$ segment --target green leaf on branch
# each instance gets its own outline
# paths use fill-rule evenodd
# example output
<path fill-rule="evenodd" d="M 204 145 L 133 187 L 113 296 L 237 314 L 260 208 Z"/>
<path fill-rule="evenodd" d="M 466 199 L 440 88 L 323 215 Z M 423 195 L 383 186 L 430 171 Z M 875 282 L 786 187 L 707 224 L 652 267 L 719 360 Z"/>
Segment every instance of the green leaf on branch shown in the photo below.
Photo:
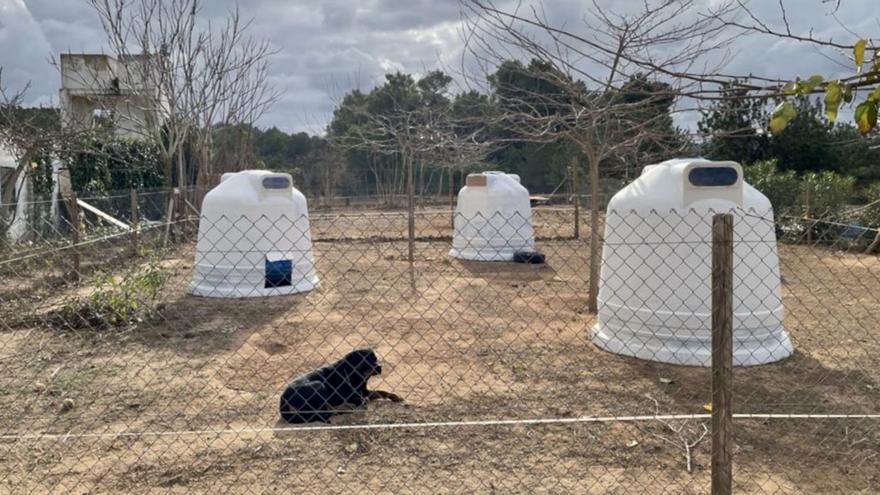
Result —
<path fill-rule="evenodd" d="M 841 89 L 839 81 L 832 81 L 827 86 L 824 101 L 826 118 L 831 122 L 835 122 L 839 108 L 843 98 L 843 90 Z"/>
<path fill-rule="evenodd" d="M 855 44 L 853 48 L 853 53 L 856 66 L 860 69 L 864 61 L 865 50 L 867 42 L 865 39 L 859 39 Z"/>
<path fill-rule="evenodd" d="M 785 85 L 783 88 L 783 92 L 787 94 L 800 94 L 804 95 L 809 94 L 818 86 L 822 84 L 824 80 L 823 76 L 816 74 L 805 80 L 798 79 Z"/>
<path fill-rule="evenodd" d="M 769 126 L 771 131 L 774 135 L 780 133 L 797 114 L 797 111 L 794 105 L 788 101 L 784 101 L 777 106 L 771 115 Z"/>
<path fill-rule="evenodd" d="M 803 85 L 805 94 L 811 91 L 821 84 L 824 80 L 822 75 L 817 74 L 811 76 Z"/>
<path fill-rule="evenodd" d="M 863 136 L 866 135 L 876 126 L 877 120 L 878 105 L 876 101 L 866 100 L 857 106 L 855 110 L 855 120 L 860 132 Z"/>
<path fill-rule="evenodd" d="M 843 90 L 843 98 L 844 102 L 849 103 L 853 102 L 853 92 L 851 87 L 849 86 L 845 86 Z"/>
<path fill-rule="evenodd" d="M 880 103 L 880 86 L 878 86 L 874 88 L 874 90 L 870 93 L 869 93 L 866 99 L 871 102 L 878 103 Z"/>

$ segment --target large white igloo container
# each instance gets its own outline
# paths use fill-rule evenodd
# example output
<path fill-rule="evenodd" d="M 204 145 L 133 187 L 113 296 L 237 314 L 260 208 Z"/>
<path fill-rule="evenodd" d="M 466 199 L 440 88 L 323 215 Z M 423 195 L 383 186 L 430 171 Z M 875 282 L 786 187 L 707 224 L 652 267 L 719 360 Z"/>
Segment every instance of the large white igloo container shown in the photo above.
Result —
<path fill-rule="evenodd" d="M 646 167 L 640 177 L 615 195 L 608 204 L 598 299 L 598 322 L 592 332 L 592 341 L 599 347 L 611 352 L 659 362 L 700 366 L 711 365 L 711 226 L 714 213 L 734 213 L 734 293 L 733 362 L 737 367 L 775 362 L 792 354 L 790 337 L 783 327 L 783 308 L 780 291 L 779 263 L 771 204 L 765 196 L 743 181 L 741 167 L 735 162 L 716 162 L 699 159 L 677 159 Z"/>
<path fill-rule="evenodd" d="M 454 220 L 454 233 L 450 255 L 458 259 L 485 261 L 512 261 L 516 251 L 534 251 L 534 235 L 529 192 L 521 185 L 519 175 L 493 171 L 468 175 L 465 186 L 460 190 Z"/>
<path fill-rule="evenodd" d="M 219 185 L 206 194 L 203 202 L 190 293 L 201 296 L 230 298 L 270 296 L 309 291 L 318 285 L 313 255 L 306 197 L 293 187 L 291 175 L 258 170 L 248 170 L 232 174 L 224 174 Z"/>

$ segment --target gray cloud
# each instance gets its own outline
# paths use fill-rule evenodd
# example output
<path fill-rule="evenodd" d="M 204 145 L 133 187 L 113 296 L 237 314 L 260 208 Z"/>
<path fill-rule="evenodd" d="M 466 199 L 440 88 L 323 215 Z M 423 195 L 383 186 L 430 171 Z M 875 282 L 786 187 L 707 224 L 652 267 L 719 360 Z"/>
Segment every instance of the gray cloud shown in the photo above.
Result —
<path fill-rule="evenodd" d="M 259 124 L 278 126 L 286 130 L 320 131 L 331 114 L 336 97 L 355 87 L 368 88 L 381 81 L 385 72 L 399 70 L 418 73 L 438 67 L 457 67 L 462 48 L 459 31 L 460 11 L 456 0 L 238 0 L 243 15 L 253 17 L 253 34 L 268 38 L 279 52 L 273 60 L 272 81 L 283 96 Z M 57 93 L 58 75 L 46 59 L 63 51 L 101 51 L 103 35 L 99 22 L 84 0 L 0 0 L 0 66 L 4 67 L 4 82 L 13 87 L 32 81 L 31 101 L 47 102 Z M 846 73 L 837 61 L 845 60 L 842 54 L 834 55 L 831 60 L 805 46 L 755 37 L 744 37 L 736 43 L 728 71 L 786 77 L 816 73 L 831 75 Z M 794 30 L 805 31 L 812 27 L 816 35 L 832 36 L 846 43 L 856 38 L 846 28 L 858 33 L 877 33 L 877 0 L 847 0 L 835 17 L 826 14 L 831 7 L 819 0 L 789 1 L 788 18 Z M 551 21 L 578 33 L 590 3 L 578 0 L 544 1 L 543 8 Z M 207 18 L 220 18 L 236 5 L 234 0 L 207 0 L 202 13 Z M 752 1 L 752 7 L 775 25 L 781 25 L 777 2 Z M 602 0 L 602 4 L 622 12 L 639 0 Z M 701 0 L 709 6 L 719 0 Z M 498 0 L 512 5 L 515 0 Z"/>
<path fill-rule="evenodd" d="M 0 65 L 3 69 L 3 84 L 17 91 L 30 83 L 29 104 L 47 103 L 56 93 L 57 84 L 52 84 L 59 79 L 47 61 L 52 51 L 50 43 L 32 14 L 22 0 L 0 0 Z"/>

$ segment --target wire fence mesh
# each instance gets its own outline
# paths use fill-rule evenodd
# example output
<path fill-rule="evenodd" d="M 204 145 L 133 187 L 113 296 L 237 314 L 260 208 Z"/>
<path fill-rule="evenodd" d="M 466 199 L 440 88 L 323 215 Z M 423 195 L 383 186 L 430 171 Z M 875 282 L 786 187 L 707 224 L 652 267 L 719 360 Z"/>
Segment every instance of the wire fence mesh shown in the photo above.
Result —
<path fill-rule="evenodd" d="M 75 223 L 68 216 L 34 215 L 27 239 L 2 244 L 0 261 L 0 490 L 11 492 L 230 492 L 503 493 L 706 493 L 709 488 L 709 335 L 711 211 L 608 211 L 596 235 L 603 237 L 598 314 L 588 312 L 591 229 L 585 218 L 576 231 L 571 207 L 535 207 L 527 214 L 456 215 L 445 209 L 417 211 L 411 258 L 407 214 L 398 211 L 249 214 L 236 210 L 197 213 L 185 206 L 168 215 L 174 193 L 138 196 L 139 221 L 134 232 L 83 209 Z M 880 490 L 879 375 L 880 259 L 864 252 L 876 235 L 874 230 L 756 211 L 735 210 L 734 345 L 735 415 L 734 484 L 736 493 L 873 492 Z M 126 224 L 131 219 L 130 195 L 85 201 Z M 545 263 L 488 262 L 534 250 L 544 255 Z"/>

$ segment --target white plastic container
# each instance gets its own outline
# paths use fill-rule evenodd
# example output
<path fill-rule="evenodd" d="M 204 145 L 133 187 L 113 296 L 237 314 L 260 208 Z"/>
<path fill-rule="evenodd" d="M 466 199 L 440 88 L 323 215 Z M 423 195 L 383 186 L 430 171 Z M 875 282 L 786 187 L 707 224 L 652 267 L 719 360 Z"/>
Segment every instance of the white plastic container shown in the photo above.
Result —
<path fill-rule="evenodd" d="M 734 286 L 733 363 L 738 367 L 774 362 L 790 356 L 792 348 L 788 333 L 784 331 L 778 256 L 771 203 L 764 195 L 743 181 L 741 167 L 735 162 L 715 162 L 699 159 L 672 160 L 645 168 L 641 176 L 614 196 L 608 204 L 598 299 L 598 322 L 592 333 L 593 343 L 607 351 L 649 360 L 677 364 L 707 366 L 711 365 L 711 227 L 713 214 L 731 212 L 734 216 Z"/>
<path fill-rule="evenodd" d="M 519 176 L 495 171 L 468 175 L 465 186 L 459 192 L 454 224 L 454 234 L 450 255 L 459 259 L 485 261 L 512 261 L 515 251 L 530 251 L 534 249 L 534 235 L 529 194 L 526 188 L 521 185 Z"/>
<path fill-rule="evenodd" d="M 210 297 L 255 297 L 297 293 L 311 290 L 318 285 L 313 255 L 306 198 L 292 184 L 291 175 L 258 170 L 250 170 L 232 174 L 224 174 L 221 183 L 206 195 L 203 202 L 192 282 L 189 289 L 192 294 Z"/>

